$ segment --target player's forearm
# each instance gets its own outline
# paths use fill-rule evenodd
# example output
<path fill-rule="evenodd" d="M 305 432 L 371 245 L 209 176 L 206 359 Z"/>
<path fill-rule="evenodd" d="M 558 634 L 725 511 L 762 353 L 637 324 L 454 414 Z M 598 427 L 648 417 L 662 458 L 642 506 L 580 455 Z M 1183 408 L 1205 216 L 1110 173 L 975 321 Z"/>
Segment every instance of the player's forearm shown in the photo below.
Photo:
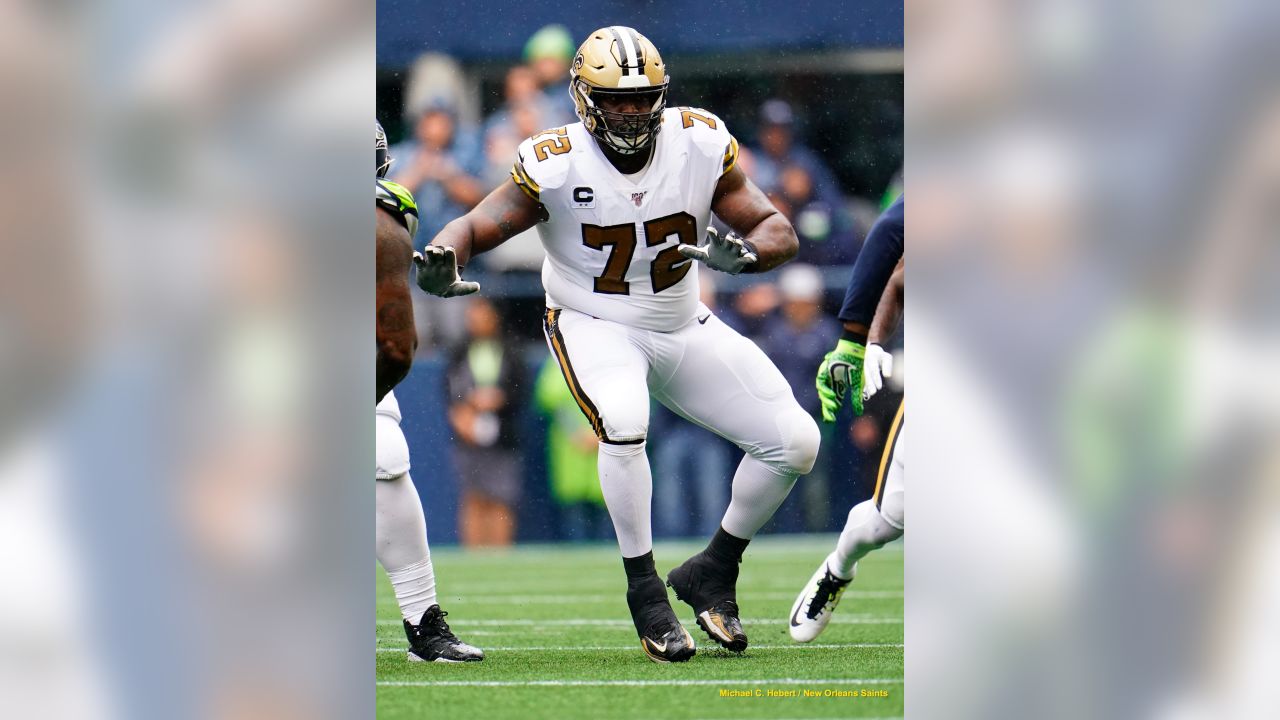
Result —
<path fill-rule="evenodd" d="M 457 259 L 457 263 L 460 269 L 466 265 L 473 253 L 475 235 L 472 223 L 468 214 L 449 222 L 436 236 L 430 244 L 454 249 Z"/>
<path fill-rule="evenodd" d="M 451 247 L 455 250 L 459 272 L 467 265 L 471 257 L 493 249 L 511 236 L 495 232 L 477 208 L 471 212 L 448 223 L 430 244 Z"/>
<path fill-rule="evenodd" d="M 904 307 L 903 265 L 900 263 L 884 292 L 878 305 L 868 335 L 868 343 L 881 344 L 895 332 L 902 318 Z"/>
<path fill-rule="evenodd" d="M 839 316 L 847 331 L 857 332 L 856 328 L 861 328 L 864 334 L 868 331 L 885 288 L 904 253 L 902 201 L 899 200 L 877 220 L 870 231 L 856 260 Z"/>
<path fill-rule="evenodd" d="M 712 202 L 712 210 L 718 218 L 738 234 L 749 251 L 756 255 L 757 261 L 734 272 L 766 272 L 781 265 L 795 257 L 799 249 L 799 242 L 793 227 L 769 200 L 766 195 L 747 178 L 740 168 L 735 166 L 723 174 L 718 182 Z"/>
<path fill-rule="evenodd" d="M 471 211 L 451 222 L 432 240 L 431 245 L 453 247 L 460 268 L 466 264 L 472 256 L 496 248 L 508 239 L 532 227 L 545 213 L 541 206 L 530 199 L 512 182 L 505 182 L 494 190 Z"/>
<path fill-rule="evenodd" d="M 846 321 L 842 323 L 844 331 L 842 337 L 845 339 L 864 345 L 869 342 L 868 337 L 870 332 L 870 328 L 867 324 L 855 321 Z"/>
<path fill-rule="evenodd" d="M 799 249 L 798 237 L 790 223 L 781 213 L 775 212 L 764 219 L 745 236 L 744 240 L 750 248 L 754 250 L 758 258 L 756 262 L 746 267 L 743 271 L 750 273 L 759 273 L 771 270 L 795 258 Z"/>

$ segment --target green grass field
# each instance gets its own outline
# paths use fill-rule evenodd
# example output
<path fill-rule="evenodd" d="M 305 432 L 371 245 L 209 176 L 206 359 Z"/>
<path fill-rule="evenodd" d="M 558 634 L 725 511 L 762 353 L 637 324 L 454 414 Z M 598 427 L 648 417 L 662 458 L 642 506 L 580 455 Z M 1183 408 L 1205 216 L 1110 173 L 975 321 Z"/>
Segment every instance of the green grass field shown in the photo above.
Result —
<path fill-rule="evenodd" d="M 583 718 L 804 718 L 901 717 L 903 712 L 903 554 L 899 543 L 865 557 L 830 627 L 811 645 L 794 644 L 787 635 L 786 620 L 794 597 L 834 541 L 834 536 L 794 538 L 760 538 L 749 547 L 742 568 L 737 595 L 751 646 L 742 656 L 719 649 L 694 623 L 691 609 L 671 596 L 673 606 L 698 646 L 698 654 L 686 664 L 657 665 L 649 661 L 640 648 L 624 601 L 625 579 L 615 546 L 527 546 L 507 551 L 468 552 L 450 548 L 433 551 L 441 603 L 456 634 L 486 651 L 486 661 L 466 664 L 410 663 L 405 658 L 406 641 L 392 590 L 380 570 L 377 582 L 377 709 L 379 719 L 452 717 L 542 719 Z M 668 543 L 654 548 L 661 575 L 699 549 L 700 545 Z M 769 691 L 800 691 L 817 690 L 817 697 L 768 697 Z M 721 690 L 750 690 L 750 697 L 721 697 Z M 827 691 L 853 692 L 854 697 L 823 697 Z M 888 697 L 862 696 L 862 691 L 887 692 Z"/>

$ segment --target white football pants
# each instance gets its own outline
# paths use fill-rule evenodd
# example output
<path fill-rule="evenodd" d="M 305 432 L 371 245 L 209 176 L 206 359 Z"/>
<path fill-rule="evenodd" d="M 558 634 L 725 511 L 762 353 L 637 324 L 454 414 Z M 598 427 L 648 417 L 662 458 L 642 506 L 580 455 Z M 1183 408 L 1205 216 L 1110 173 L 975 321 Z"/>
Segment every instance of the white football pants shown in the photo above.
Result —
<path fill-rule="evenodd" d="M 624 557 L 635 557 L 651 550 L 650 507 L 652 480 L 645 451 L 651 396 L 683 417 L 730 440 L 747 453 L 733 479 L 732 499 L 721 525 L 728 533 L 750 539 L 782 503 L 798 475 L 806 474 L 815 463 L 820 435 L 814 419 L 798 405 L 784 377 L 759 347 L 727 326 L 703 306 L 694 320 L 678 330 L 666 333 L 639 329 L 567 309 L 548 309 L 543 323 L 548 342 L 578 404 L 600 439 L 599 470 L 603 490 Z"/>
<path fill-rule="evenodd" d="M 408 472 L 410 467 L 407 443 L 400 427 L 400 411 L 394 395 L 389 393 L 376 408 L 375 554 L 392 584 L 404 619 L 416 624 L 426 610 L 437 602 L 436 584 L 427 538 L 425 519 L 419 495 Z"/>

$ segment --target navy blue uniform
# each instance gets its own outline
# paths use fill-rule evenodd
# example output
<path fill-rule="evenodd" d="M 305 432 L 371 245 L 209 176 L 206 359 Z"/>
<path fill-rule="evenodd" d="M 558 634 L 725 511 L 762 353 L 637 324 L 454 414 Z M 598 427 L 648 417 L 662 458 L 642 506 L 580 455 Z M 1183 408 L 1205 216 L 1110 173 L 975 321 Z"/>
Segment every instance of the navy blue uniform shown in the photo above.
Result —
<path fill-rule="evenodd" d="M 856 261 L 841 310 L 838 317 L 841 322 L 855 322 L 869 326 L 874 316 L 876 308 L 898 262 L 904 255 L 904 201 L 901 195 L 877 220 L 869 232 Z"/>

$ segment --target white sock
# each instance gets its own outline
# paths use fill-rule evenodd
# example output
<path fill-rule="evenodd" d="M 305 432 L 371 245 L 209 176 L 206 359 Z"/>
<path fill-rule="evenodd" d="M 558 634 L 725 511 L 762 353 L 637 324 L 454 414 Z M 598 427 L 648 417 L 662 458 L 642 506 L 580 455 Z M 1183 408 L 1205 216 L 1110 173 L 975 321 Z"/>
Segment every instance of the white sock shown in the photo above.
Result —
<path fill-rule="evenodd" d="M 849 513 L 846 524 L 839 537 L 835 551 L 828 557 L 828 567 L 831 572 L 842 579 L 853 579 L 856 562 L 873 550 L 880 548 L 885 544 L 902 536 L 903 531 L 891 525 L 884 520 L 874 501 L 869 499 L 853 507 Z"/>
<path fill-rule="evenodd" d="M 603 496 L 615 529 L 621 555 L 626 558 L 637 557 L 652 550 L 651 510 L 652 478 L 645 443 L 620 445 L 601 442 L 599 446 L 598 469 Z"/>
<path fill-rule="evenodd" d="M 424 515 L 419 496 L 408 473 L 392 479 L 376 481 L 375 515 L 377 561 L 383 566 L 392 584 L 404 619 L 416 624 L 427 609 L 437 603 L 434 573 L 428 545 Z"/>
<path fill-rule="evenodd" d="M 725 531 L 738 538 L 751 539 L 774 514 L 786 498 L 794 485 L 798 475 L 779 472 L 775 467 L 762 462 L 748 454 L 743 458 L 733 478 L 731 500 L 721 524 Z"/>

